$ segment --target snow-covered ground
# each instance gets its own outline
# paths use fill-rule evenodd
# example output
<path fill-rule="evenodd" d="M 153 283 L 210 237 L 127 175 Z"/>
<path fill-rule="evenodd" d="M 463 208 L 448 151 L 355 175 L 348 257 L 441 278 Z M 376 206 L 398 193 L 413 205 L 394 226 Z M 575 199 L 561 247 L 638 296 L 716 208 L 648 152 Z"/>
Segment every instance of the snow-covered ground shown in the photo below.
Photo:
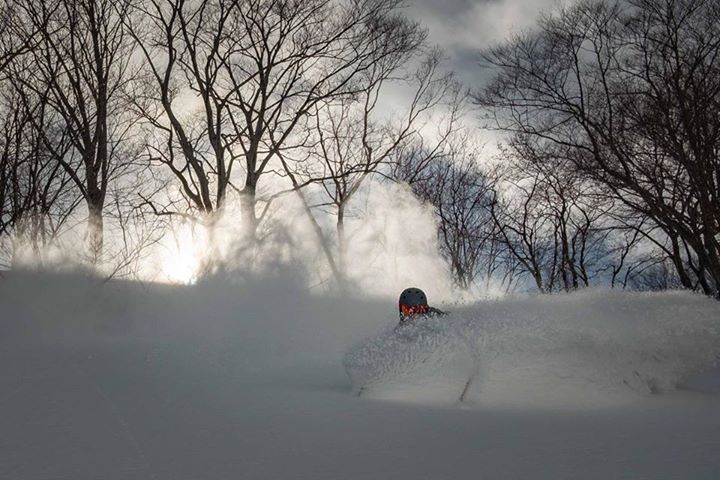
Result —
<path fill-rule="evenodd" d="M 476 478 L 519 479 L 720 478 L 720 401 L 718 377 L 712 368 L 720 351 L 720 303 L 697 296 L 678 292 L 643 295 L 600 291 L 550 297 L 500 300 L 454 309 L 452 316 L 395 334 L 395 300 L 342 299 L 312 294 L 291 277 L 236 280 L 215 279 L 184 287 L 113 282 L 105 284 L 75 275 L 13 274 L 0 282 L 0 479 L 452 479 Z M 473 378 L 462 402 L 457 401 L 469 378 Z"/>

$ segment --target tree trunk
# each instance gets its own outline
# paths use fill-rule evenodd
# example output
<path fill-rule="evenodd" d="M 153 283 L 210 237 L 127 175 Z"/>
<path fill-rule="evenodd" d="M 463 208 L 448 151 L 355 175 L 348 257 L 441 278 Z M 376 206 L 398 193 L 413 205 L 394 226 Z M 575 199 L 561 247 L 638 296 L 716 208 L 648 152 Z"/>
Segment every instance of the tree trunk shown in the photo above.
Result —
<path fill-rule="evenodd" d="M 345 205 L 341 203 L 338 205 L 337 224 L 336 222 L 338 245 L 338 258 L 337 267 L 339 275 L 343 281 L 346 277 L 346 254 L 347 244 L 346 244 L 344 219 L 345 215 Z"/>
<path fill-rule="evenodd" d="M 103 216 L 102 212 L 103 208 L 102 201 L 91 199 L 87 199 L 88 217 L 86 239 L 89 258 L 92 264 L 97 264 L 102 254 L 103 246 L 104 227 L 103 222 Z"/>
<path fill-rule="evenodd" d="M 254 250 L 257 240 L 257 230 L 259 222 L 256 211 L 256 184 L 252 179 L 248 179 L 244 188 L 240 195 L 241 215 L 243 229 L 242 233 L 245 245 L 244 246 L 250 250 Z"/>

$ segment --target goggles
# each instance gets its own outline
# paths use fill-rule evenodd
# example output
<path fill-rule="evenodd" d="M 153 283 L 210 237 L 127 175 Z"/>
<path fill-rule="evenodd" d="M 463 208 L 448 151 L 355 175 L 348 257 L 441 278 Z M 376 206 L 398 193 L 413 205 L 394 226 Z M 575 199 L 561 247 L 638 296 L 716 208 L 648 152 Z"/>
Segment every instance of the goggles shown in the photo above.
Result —
<path fill-rule="evenodd" d="M 420 313 L 424 313 L 428 312 L 430 307 L 427 305 L 418 305 L 414 306 L 401 304 L 400 307 L 400 314 L 405 317 L 409 317 Z"/>

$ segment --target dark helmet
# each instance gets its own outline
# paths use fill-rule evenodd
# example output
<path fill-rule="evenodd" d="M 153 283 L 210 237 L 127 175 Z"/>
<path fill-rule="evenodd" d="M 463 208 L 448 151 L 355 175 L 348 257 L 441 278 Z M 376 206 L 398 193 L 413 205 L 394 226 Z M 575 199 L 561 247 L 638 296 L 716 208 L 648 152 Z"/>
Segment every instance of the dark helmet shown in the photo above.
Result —
<path fill-rule="evenodd" d="M 399 300 L 399 310 L 401 315 L 405 316 L 426 311 L 429 307 L 428 306 L 427 298 L 424 292 L 418 288 L 412 287 L 404 290 L 401 294 Z"/>

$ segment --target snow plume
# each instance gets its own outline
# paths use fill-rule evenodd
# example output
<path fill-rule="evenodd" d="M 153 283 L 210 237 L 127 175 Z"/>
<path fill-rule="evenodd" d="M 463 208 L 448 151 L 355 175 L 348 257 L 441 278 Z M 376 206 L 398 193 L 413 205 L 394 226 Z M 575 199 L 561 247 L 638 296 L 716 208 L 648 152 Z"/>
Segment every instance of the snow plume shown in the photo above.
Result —
<path fill-rule="evenodd" d="M 205 274 L 220 270 L 240 278 L 250 275 L 281 272 L 286 269 L 304 272 L 305 283 L 317 291 L 338 291 L 338 283 L 329 266 L 325 251 L 320 246 L 324 241 L 336 262 L 338 253 L 337 233 L 333 213 L 313 208 L 314 220 L 318 223 L 323 237 L 313 228 L 307 212 L 297 196 L 289 194 L 275 200 L 260 228 L 258 235 L 261 239 L 250 252 L 243 236 L 240 210 L 227 207 L 210 230 L 199 225 L 179 224 L 160 243 L 160 255 L 154 256 L 148 273 L 157 272 L 159 280 L 169 280 L 175 283 L 193 283 Z M 346 247 L 346 282 L 344 290 L 363 295 L 396 298 L 403 289 L 412 285 L 424 288 L 433 302 L 446 302 L 456 297 L 446 262 L 439 254 L 436 219 L 431 207 L 420 202 L 406 185 L 392 183 L 368 182 L 367 187 L 360 191 L 347 208 L 345 223 Z M 203 271 L 203 266 L 213 266 L 207 271 Z M 308 199 L 314 202 L 315 198 L 308 194 Z"/>
<path fill-rule="evenodd" d="M 84 222 L 81 211 L 76 223 L 49 246 L 38 249 L 26 247 L 20 239 L 3 259 L 14 268 L 65 271 L 78 269 L 96 269 L 99 276 L 178 284 L 193 284 L 206 276 L 221 272 L 241 279 L 249 276 L 278 273 L 287 269 L 304 272 L 305 284 L 318 291 L 350 291 L 354 294 L 396 298 L 403 289 L 411 285 L 424 288 L 434 303 L 456 299 L 446 262 L 439 254 L 436 219 L 431 207 L 420 202 L 407 186 L 389 182 L 368 181 L 347 206 L 345 221 L 345 281 L 341 288 L 328 263 L 327 252 L 338 262 L 338 241 L 333 209 L 312 208 L 312 220 L 296 193 L 290 192 L 275 199 L 260 223 L 257 235 L 259 239 L 253 246 L 243 229 L 242 212 L 236 203 L 230 202 L 211 218 L 159 217 L 144 215 L 147 225 L 131 225 L 136 229 L 143 229 L 128 242 L 128 229 L 124 233 L 110 218 L 106 222 L 104 254 L 97 264 L 91 265 L 84 256 Z M 311 189 L 304 193 L 309 204 L 317 205 L 327 201 Z M 313 220 L 321 230 L 313 228 Z M 141 243 L 132 243 L 136 236 Z"/>
<path fill-rule="evenodd" d="M 351 236 L 348 245 L 348 268 L 351 279 L 364 291 L 374 295 L 397 297 L 401 291 L 409 286 L 417 286 L 425 289 L 432 302 L 449 302 L 454 296 L 452 285 L 446 264 L 438 252 L 437 220 L 431 207 L 420 202 L 405 184 L 374 184 L 364 200 L 361 211 L 348 221 L 347 231 Z"/>
<path fill-rule="evenodd" d="M 492 301 L 459 311 L 452 315 L 395 332 L 391 331 L 356 346 L 345 356 L 344 363 L 356 393 L 367 397 L 431 403 L 473 403 L 484 405 L 563 408 L 608 406 L 633 400 L 639 397 L 677 389 L 698 374 L 715 366 L 720 354 L 720 305 L 711 299 L 688 293 L 637 294 L 602 291 L 587 291 L 575 294 Z"/>

